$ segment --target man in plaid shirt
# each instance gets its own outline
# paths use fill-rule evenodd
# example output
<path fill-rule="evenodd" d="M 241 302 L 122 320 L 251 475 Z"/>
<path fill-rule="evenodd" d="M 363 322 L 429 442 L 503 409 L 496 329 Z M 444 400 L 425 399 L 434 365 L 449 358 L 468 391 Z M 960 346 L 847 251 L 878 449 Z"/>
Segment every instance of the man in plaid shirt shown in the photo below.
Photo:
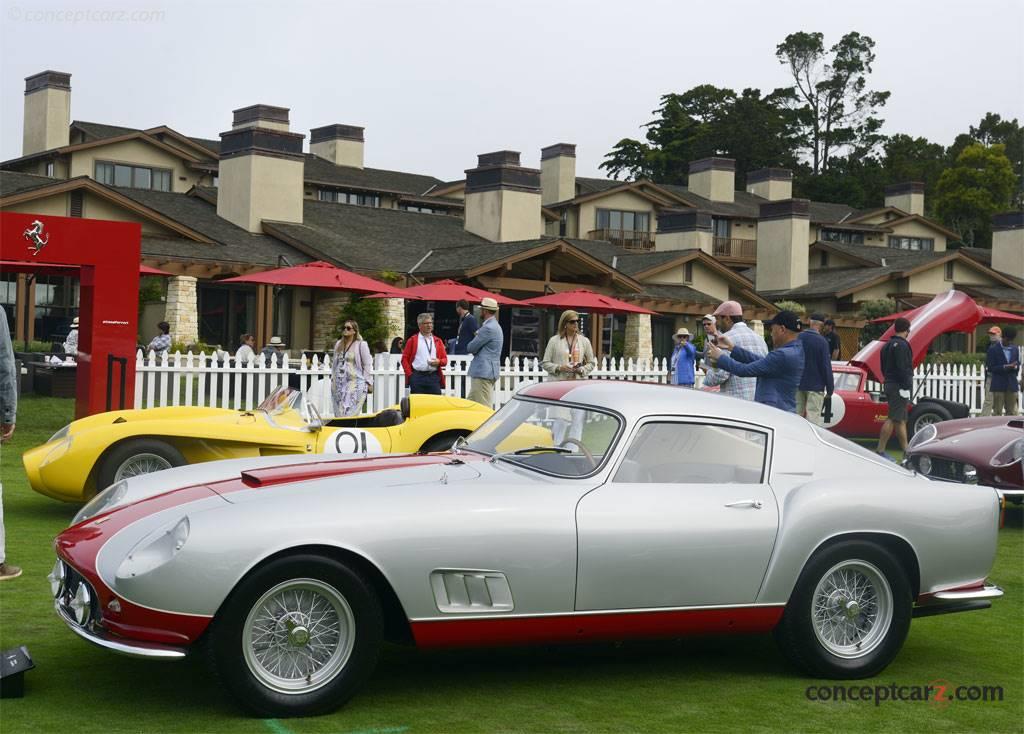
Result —
<path fill-rule="evenodd" d="M 159 354 L 168 351 L 172 343 L 172 339 L 169 333 L 170 325 L 165 321 L 161 321 L 157 325 L 161 333 L 152 339 L 146 350 Z"/>
<path fill-rule="evenodd" d="M 725 301 L 715 310 L 714 315 L 722 332 L 726 332 L 732 344 L 758 356 L 763 357 L 769 353 L 765 340 L 749 328 L 744 321 L 740 304 L 735 301 Z M 757 384 L 757 377 L 739 377 L 722 369 L 707 367 L 703 383 L 704 387 L 718 385 L 722 394 L 753 401 Z M 719 331 L 712 325 L 708 330 L 709 339 L 716 336 Z"/>

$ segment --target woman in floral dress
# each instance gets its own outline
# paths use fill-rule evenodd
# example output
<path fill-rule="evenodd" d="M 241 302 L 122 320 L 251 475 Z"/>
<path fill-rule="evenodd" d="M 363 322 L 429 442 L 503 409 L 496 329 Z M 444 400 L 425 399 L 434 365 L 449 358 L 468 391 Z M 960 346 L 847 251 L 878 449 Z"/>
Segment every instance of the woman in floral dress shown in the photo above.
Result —
<path fill-rule="evenodd" d="M 344 322 L 341 338 L 334 345 L 332 368 L 332 395 L 335 418 L 357 415 L 361 412 L 366 395 L 372 392 L 372 360 L 368 345 L 361 337 L 357 323 L 351 319 Z"/>

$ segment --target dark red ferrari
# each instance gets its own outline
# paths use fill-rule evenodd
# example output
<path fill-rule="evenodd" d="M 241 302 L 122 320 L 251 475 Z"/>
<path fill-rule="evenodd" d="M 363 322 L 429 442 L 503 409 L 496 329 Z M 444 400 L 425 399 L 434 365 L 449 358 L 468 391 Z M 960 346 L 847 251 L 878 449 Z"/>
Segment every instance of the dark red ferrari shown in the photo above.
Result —
<path fill-rule="evenodd" d="M 1024 485 L 1024 418 L 1017 416 L 1001 416 L 946 421 L 926 426 L 914 434 L 905 453 L 904 465 L 932 478 L 951 481 L 982 484 L 1003 490 L 1008 498 L 1020 502 Z"/>

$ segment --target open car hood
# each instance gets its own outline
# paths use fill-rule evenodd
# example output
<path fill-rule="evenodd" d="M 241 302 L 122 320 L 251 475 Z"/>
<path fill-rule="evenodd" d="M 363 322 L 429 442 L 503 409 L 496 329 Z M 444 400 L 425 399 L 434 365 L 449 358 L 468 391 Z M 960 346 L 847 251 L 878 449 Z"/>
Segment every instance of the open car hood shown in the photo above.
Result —
<path fill-rule="evenodd" d="M 930 343 L 940 335 L 947 332 L 973 332 L 985 316 L 976 302 L 963 292 L 952 290 L 936 296 L 928 303 L 907 315 L 911 323 L 908 341 L 912 349 L 914 369 L 925 360 Z M 868 373 L 869 378 L 884 383 L 880 357 L 882 348 L 894 334 L 894 326 L 890 326 L 879 339 L 869 343 L 850 359 L 850 363 L 864 368 Z"/>

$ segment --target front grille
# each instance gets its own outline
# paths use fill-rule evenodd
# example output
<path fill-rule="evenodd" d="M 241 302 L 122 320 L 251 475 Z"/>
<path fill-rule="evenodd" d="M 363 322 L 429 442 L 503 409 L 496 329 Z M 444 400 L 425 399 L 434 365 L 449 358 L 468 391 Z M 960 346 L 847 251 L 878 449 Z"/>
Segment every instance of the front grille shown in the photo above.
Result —
<path fill-rule="evenodd" d="M 928 457 L 931 462 L 931 472 L 925 472 L 928 476 L 944 480 L 962 482 L 964 479 L 964 463 L 952 460 L 933 457 Z M 920 457 L 917 460 L 917 466 L 920 471 Z"/>

